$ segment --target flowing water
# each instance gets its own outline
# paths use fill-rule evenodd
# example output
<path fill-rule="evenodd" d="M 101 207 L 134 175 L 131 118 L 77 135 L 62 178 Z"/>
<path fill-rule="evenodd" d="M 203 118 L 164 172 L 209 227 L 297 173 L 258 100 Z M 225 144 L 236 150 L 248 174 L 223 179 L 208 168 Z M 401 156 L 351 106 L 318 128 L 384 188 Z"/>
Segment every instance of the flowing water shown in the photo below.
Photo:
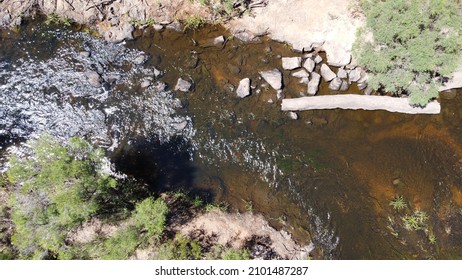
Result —
<path fill-rule="evenodd" d="M 434 116 L 412 116 L 382 112 L 335 110 L 300 112 L 298 120 L 293 120 L 280 110 L 275 91 L 259 79 L 259 71 L 281 68 L 281 56 L 302 56 L 292 52 L 288 46 L 262 37 L 259 42 L 243 43 L 218 26 L 182 32 L 167 29 L 160 32 L 149 29 L 136 32 L 137 39 L 125 44 L 108 44 L 79 31 L 34 24 L 24 26 L 19 33 L 3 31 L 0 36 L 0 143 L 3 153 L 8 146 L 45 132 L 61 138 L 78 135 L 107 148 L 117 168 L 145 181 L 158 190 L 185 189 L 209 201 L 228 203 L 233 210 L 245 211 L 251 209 L 265 215 L 274 227 L 287 229 L 299 242 L 306 244 L 313 242 L 316 248 L 312 255 L 319 258 L 362 259 L 431 258 L 462 258 L 462 115 L 458 109 L 462 104 L 462 97 L 453 93 L 442 95 L 442 114 Z M 429 214 L 424 230 L 406 230 L 402 218 L 411 215 L 417 209 Z M 296 97 L 307 88 L 285 70 L 283 96 Z M 236 98 L 235 89 L 241 78 L 252 79 L 252 95 L 243 99 Z M 194 88 L 190 93 L 172 91 L 179 77 L 193 82 Z M 388 205 L 398 194 L 407 201 L 407 208 L 399 211 Z M 227 41 L 222 45 L 213 45 L 212 39 L 223 34 Z M 321 86 L 321 94 L 330 94 L 324 82 Z M 88 81 L 98 73 L 93 85 Z M 356 86 L 351 86 L 350 92 L 358 91 Z"/>

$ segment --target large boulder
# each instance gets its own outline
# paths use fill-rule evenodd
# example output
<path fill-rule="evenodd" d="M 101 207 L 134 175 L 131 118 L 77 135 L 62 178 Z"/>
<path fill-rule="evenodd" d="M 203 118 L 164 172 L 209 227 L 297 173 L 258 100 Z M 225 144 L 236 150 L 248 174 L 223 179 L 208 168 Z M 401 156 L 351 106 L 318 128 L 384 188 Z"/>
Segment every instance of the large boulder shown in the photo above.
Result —
<path fill-rule="evenodd" d="M 362 14 L 352 10 L 352 8 L 357 6 L 357 1 L 349 0 L 332 0 L 328 1 L 310 0 L 285 0 L 283 1 L 262 1 L 267 3 L 266 8 L 252 10 L 252 16 L 244 16 L 231 20 L 227 25 L 232 31 L 245 29 L 257 33 L 266 31 L 273 40 L 290 43 L 294 49 L 307 51 L 312 49 L 325 51 L 327 55 L 327 64 L 334 66 L 339 67 L 350 63 L 352 46 L 356 39 L 356 35 L 358 28 L 364 26 L 365 18 Z"/>
<path fill-rule="evenodd" d="M 322 64 L 320 70 L 321 75 L 324 80 L 328 82 L 332 80 L 336 77 L 336 75 L 326 64 Z"/>
<path fill-rule="evenodd" d="M 326 52 L 327 59 L 327 63 L 330 65 L 337 67 L 345 66 L 351 62 L 351 45 L 345 44 L 343 42 L 335 41 L 330 41 L 325 43 L 323 47 Z"/>
<path fill-rule="evenodd" d="M 238 97 L 243 98 L 248 96 L 249 94 L 250 96 L 250 79 L 248 78 L 243 78 L 239 83 L 238 87 L 236 91 Z"/>
<path fill-rule="evenodd" d="M 318 73 L 314 72 L 311 74 L 311 78 L 309 82 L 308 81 L 307 92 L 310 95 L 314 95 L 317 93 L 319 86 L 321 76 Z"/>
<path fill-rule="evenodd" d="M 282 68 L 286 70 L 291 70 L 302 67 L 301 66 L 301 61 L 302 63 L 301 57 L 282 57 Z"/>
<path fill-rule="evenodd" d="M 272 70 L 259 72 L 259 73 L 262 77 L 270 86 L 276 90 L 278 90 L 282 88 L 282 74 L 278 69 L 274 69 Z"/>

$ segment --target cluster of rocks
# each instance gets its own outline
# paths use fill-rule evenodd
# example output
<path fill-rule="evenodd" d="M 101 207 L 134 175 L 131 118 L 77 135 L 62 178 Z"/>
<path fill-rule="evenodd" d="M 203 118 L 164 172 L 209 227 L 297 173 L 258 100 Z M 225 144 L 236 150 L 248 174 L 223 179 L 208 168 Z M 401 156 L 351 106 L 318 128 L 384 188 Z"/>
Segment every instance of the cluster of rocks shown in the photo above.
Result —
<path fill-rule="evenodd" d="M 285 71 L 290 71 L 291 76 L 299 79 L 299 82 L 307 85 L 306 93 L 301 94 L 312 96 L 317 94 L 321 80 L 329 83 L 329 88 L 333 91 L 347 91 L 352 83 L 357 83 L 357 87 L 361 90 L 365 90 L 366 94 L 370 94 L 370 90 L 367 86 L 367 74 L 362 68 L 349 65 L 336 68 L 332 68 L 323 62 L 323 58 L 318 53 L 311 53 L 303 56 L 285 57 L 281 57 L 282 69 Z M 262 79 L 278 92 L 278 98 L 282 95 L 282 89 L 284 85 L 283 78 L 283 73 L 278 68 L 269 70 L 259 72 Z M 240 81 L 236 92 L 238 97 L 244 98 L 250 94 L 250 78 L 245 78 Z M 296 118 L 294 115 L 292 118 Z"/>
<path fill-rule="evenodd" d="M 358 83 L 358 87 L 361 91 L 367 87 L 367 75 L 363 69 L 349 65 L 337 68 L 336 73 L 331 67 L 324 63 L 322 57 L 318 54 L 312 53 L 306 55 L 303 57 L 282 57 L 282 67 L 284 70 L 291 71 L 291 76 L 300 79 L 300 83 L 304 83 L 307 84 L 307 95 L 316 95 L 319 89 L 319 86 L 321 79 L 329 83 L 329 89 L 336 91 L 347 91 L 352 82 Z"/>

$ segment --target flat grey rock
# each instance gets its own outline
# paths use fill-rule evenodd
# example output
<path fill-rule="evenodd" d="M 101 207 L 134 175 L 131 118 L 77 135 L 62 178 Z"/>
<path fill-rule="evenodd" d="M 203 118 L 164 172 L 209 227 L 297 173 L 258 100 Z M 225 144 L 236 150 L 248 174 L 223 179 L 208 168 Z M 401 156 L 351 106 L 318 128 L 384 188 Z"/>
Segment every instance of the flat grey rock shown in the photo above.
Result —
<path fill-rule="evenodd" d="M 314 57 L 314 61 L 317 65 L 318 64 L 322 62 L 322 57 L 320 55 L 316 55 L 315 59 Z"/>
<path fill-rule="evenodd" d="M 291 74 L 293 77 L 300 78 L 307 78 L 309 77 L 309 73 L 306 70 L 302 69 L 300 70 L 299 70 Z"/>
<path fill-rule="evenodd" d="M 302 60 L 301 57 L 282 57 L 282 68 L 286 70 L 291 70 L 302 67 L 301 66 L 301 64 Z"/>
<path fill-rule="evenodd" d="M 282 74 L 278 69 L 274 69 L 272 70 L 259 72 L 259 73 L 261 76 L 273 89 L 278 90 L 282 88 Z"/>

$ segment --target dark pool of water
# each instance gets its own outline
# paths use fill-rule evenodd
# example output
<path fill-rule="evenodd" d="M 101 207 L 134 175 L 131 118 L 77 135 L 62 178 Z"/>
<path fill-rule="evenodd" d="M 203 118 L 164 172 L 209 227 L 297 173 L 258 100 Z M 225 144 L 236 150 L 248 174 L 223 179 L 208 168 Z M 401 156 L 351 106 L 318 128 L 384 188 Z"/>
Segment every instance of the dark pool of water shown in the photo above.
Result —
<path fill-rule="evenodd" d="M 315 257 L 349 259 L 462 258 L 462 114 L 459 109 L 462 104 L 462 96 L 456 95 L 449 99 L 441 98 L 443 109 L 439 116 L 412 116 L 382 112 L 335 110 L 300 112 L 298 120 L 290 120 L 286 112 L 281 112 L 274 89 L 266 88 L 257 71 L 281 68 L 281 56 L 298 56 L 286 45 L 262 37 L 260 43 L 246 44 L 234 38 L 220 27 L 212 26 L 197 31 L 191 30 L 181 33 L 170 30 L 159 32 L 149 29 L 137 32 L 138 38 L 125 46 L 146 52 L 150 58 L 143 67 L 147 69 L 154 66 L 166 73 L 160 80 L 173 88 L 179 76 L 194 81 L 194 90 L 189 93 L 171 93 L 183 103 L 175 112 L 179 116 L 190 118 L 194 132 L 185 137 L 180 135 L 172 136 L 169 141 L 159 141 L 136 134 L 134 129 L 122 139 L 114 154 L 116 164 L 123 170 L 149 182 L 157 189 L 187 189 L 209 201 L 225 201 L 235 210 L 245 211 L 251 203 L 253 211 L 264 213 L 275 227 L 288 229 L 301 243 L 315 242 Z M 428 213 L 425 230 L 412 231 L 405 229 L 402 218 L 411 215 L 416 209 Z M 284 96 L 295 97 L 306 88 L 284 70 Z M 236 98 L 233 88 L 237 87 L 239 80 L 247 77 L 252 80 L 252 95 L 244 99 Z M 37 59 L 45 61 L 66 38 L 31 46 L 31 51 L 50 50 Z M 10 33 L 9 45 L 20 40 L 40 41 L 32 30 L 25 36 Z M 407 209 L 396 211 L 388 204 L 398 195 L 403 196 L 407 203 Z M 224 46 L 210 46 L 210 40 L 223 34 L 227 40 Z M 121 91 L 136 96 L 135 90 L 121 83 Z M 136 118 L 126 126 L 138 127 L 145 118 Z M 128 81 L 143 78 L 141 74 L 128 77 Z M 327 86 L 323 83 L 320 94 L 328 94 Z M 2 45 L 0 52 L 6 52 L 7 45 Z M 4 54 L 1 58 L 5 61 L 10 58 Z M 353 92 L 358 89 L 353 85 L 349 91 Z M 110 102 L 125 102 L 118 99 Z"/>

